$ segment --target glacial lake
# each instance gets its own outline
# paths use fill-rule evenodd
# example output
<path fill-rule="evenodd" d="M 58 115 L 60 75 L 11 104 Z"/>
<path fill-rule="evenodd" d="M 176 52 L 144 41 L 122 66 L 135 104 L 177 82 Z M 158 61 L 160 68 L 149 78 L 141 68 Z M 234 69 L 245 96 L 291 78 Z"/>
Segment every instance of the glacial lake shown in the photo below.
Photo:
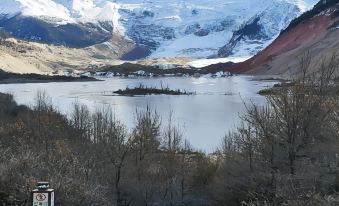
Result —
<path fill-rule="evenodd" d="M 51 98 L 55 106 L 63 113 L 68 114 L 72 107 L 72 103 L 76 101 L 88 105 L 91 111 L 109 104 L 115 113 L 117 118 L 123 122 L 130 130 L 134 124 L 136 109 L 143 110 L 148 106 L 158 112 L 162 119 L 163 126 L 165 125 L 172 110 L 173 114 L 173 121 L 175 125 L 180 126 L 183 133 L 184 138 L 188 140 L 194 148 L 207 152 L 213 152 L 221 143 L 222 138 L 230 131 L 234 130 L 239 124 L 240 120 L 239 115 L 243 114 L 246 110 L 245 104 L 249 105 L 253 103 L 261 105 L 265 105 L 265 98 L 256 93 L 260 90 L 272 86 L 277 82 L 271 81 L 256 81 L 250 76 L 235 76 L 224 78 L 215 78 L 203 77 L 199 78 L 179 77 L 143 78 L 105 78 L 104 81 L 90 82 L 43 83 L 15 84 L 0 85 L 0 92 L 12 93 L 19 104 L 32 105 L 35 97 L 39 90 L 44 90 Z M 161 95 L 139 96 L 130 97 L 124 96 L 112 96 L 112 92 L 119 89 L 132 88 L 140 84 L 157 87 L 166 86 L 172 89 L 178 89 L 185 90 L 189 92 L 196 92 L 196 95 L 186 96 L 171 96 Z"/>

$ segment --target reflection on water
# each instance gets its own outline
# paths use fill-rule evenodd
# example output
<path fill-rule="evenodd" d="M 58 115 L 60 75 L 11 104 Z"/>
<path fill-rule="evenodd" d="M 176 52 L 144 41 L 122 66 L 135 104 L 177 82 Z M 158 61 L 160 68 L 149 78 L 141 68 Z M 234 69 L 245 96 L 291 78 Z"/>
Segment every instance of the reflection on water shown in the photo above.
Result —
<path fill-rule="evenodd" d="M 7 92 L 12 93 L 19 104 L 33 104 L 37 90 L 45 90 L 52 98 L 53 102 L 62 112 L 67 113 L 70 109 L 73 102 L 77 100 L 89 106 L 92 111 L 103 105 L 111 105 L 118 118 L 130 128 L 131 128 L 134 122 L 135 112 L 136 108 L 143 109 L 149 106 L 157 111 L 161 115 L 164 125 L 169 117 L 170 110 L 174 112 L 173 116 L 177 125 L 181 126 L 185 136 L 195 148 L 200 149 L 204 151 L 211 152 L 219 145 L 223 136 L 229 131 L 235 128 L 239 121 L 239 114 L 242 114 L 245 110 L 244 102 L 248 103 L 265 104 L 265 99 L 257 94 L 258 91 L 268 86 L 272 86 L 275 82 L 264 81 L 252 81 L 251 77 L 243 76 L 235 76 L 227 78 L 176 78 L 172 77 L 164 78 L 140 78 L 132 79 L 116 78 L 106 79 L 100 82 L 82 82 L 60 83 L 34 84 L 16 84 L 0 85 L 0 92 Z M 133 97 L 115 96 L 110 96 L 111 92 L 120 89 L 137 86 L 141 83 L 147 86 L 168 86 L 172 89 L 179 89 L 197 93 L 197 95 L 189 96 L 172 96 L 158 95 Z"/>

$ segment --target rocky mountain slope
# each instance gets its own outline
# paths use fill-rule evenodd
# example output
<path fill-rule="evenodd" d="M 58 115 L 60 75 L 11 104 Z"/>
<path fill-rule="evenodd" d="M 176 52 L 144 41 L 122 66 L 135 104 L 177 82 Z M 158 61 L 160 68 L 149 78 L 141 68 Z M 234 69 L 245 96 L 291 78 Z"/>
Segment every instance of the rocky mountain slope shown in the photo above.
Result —
<path fill-rule="evenodd" d="M 288 77 L 299 72 L 299 64 L 300 58 L 308 52 L 312 58 L 312 64 L 313 68 L 324 60 L 329 59 L 333 54 L 338 53 L 339 49 L 339 0 L 322 0 L 311 10 L 293 21 L 286 30 L 284 30 L 278 38 L 274 42 L 261 52 L 252 58 L 242 63 L 234 65 L 231 69 L 236 72 L 243 72 L 259 74 L 276 75 L 284 75 Z"/>
<path fill-rule="evenodd" d="M 254 55 L 272 41 L 293 19 L 312 6 L 318 0 L 239 0 L 230 2 L 222 0 L 176 0 L 170 1 L 162 0 L 39 0 L 6 0 L 0 2 L 0 26 L 16 37 L 52 44 L 64 45 L 75 48 L 81 48 L 103 43 L 112 47 L 112 38 L 120 38 L 135 45 L 128 50 L 115 47 L 121 58 L 129 60 L 141 58 L 148 56 L 152 58 L 167 57 L 191 57 L 200 58 L 222 56 L 241 57 Z"/>
<path fill-rule="evenodd" d="M 64 74 L 65 71 L 70 70 L 88 70 L 101 65 L 112 65 L 119 64 L 122 62 L 117 60 L 118 54 L 114 53 L 114 49 L 111 45 L 107 46 L 106 44 L 99 44 L 84 48 L 69 48 L 62 46 L 49 45 L 10 38 L 3 39 L 0 34 L 0 69 L 8 72 L 23 73 L 51 74 L 53 73 Z M 119 41 L 118 39 L 113 41 Z"/>

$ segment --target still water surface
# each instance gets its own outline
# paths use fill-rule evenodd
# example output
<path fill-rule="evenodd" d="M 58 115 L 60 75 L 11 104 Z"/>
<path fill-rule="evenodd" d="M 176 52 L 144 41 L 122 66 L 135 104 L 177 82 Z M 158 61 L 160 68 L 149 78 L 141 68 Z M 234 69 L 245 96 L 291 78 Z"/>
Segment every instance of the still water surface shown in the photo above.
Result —
<path fill-rule="evenodd" d="M 73 102 L 78 101 L 89 106 L 91 111 L 104 105 L 111 105 L 117 117 L 130 129 L 133 125 L 135 121 L 135 113 L 136 109 L 144 109 L 148 106 L 156 110 L 161 117 L 165 125 L 171 111 L 173 111 L 173 119 L 176 125 L 181 127 L 185 138 L 191 143 L 194 148 L 207 152 L 211 152 L 220 145 L 222 137 L 238 125 L 240 120 L 239 116 L 245 112 L 245 107 L 244 103 L 249 104 L 253 103 L 262 105 L 265 104 L 265 98 L 257 94 L 258 91 L 264 88 L 273 86 L 276 82 L 268 81 L 253 81 L 251 76 L 236 76 L 227 78 L 187 78 L 183 77 L 153 78 L 111 78 L 98 82 L 83 82 L 31 84 L 16 84 L 0 85 L 0 92 L 5 92 L 12 93 L 15 97 L 16 101 L 21 104 L 32 105 L 37 91 L 44 90 L 51 97 L 54 104 L 61 111 L 66 114 L 70 111 Z M 162 85 L 167 86 L 172 89 L 180 89 L 197 93 L 196 95 L 188 96 L 175 96 L 157 95 L 132 97 L 120 96 L 112 96 L 110 92 L 120 89 L 125 89 L 127 86 L 131 88 L 140 84 L 158 87 Z"/>

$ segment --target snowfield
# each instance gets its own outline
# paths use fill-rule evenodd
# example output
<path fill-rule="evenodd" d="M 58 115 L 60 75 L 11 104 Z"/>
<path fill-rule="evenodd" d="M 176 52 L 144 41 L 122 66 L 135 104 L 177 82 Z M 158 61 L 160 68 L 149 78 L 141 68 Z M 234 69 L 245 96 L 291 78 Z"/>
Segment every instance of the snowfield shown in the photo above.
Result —
<path fill-rule="evenodd" d="M 229 57 L 227 58 L 223 58 L 205 59 L 197 60 L 187 63 L 187 65 L 197 68 L 200 68 L 208 66 L 214 64 L 223 63 L 232 62 L 236 63 L 245 61 L 251 57 Z"/>

